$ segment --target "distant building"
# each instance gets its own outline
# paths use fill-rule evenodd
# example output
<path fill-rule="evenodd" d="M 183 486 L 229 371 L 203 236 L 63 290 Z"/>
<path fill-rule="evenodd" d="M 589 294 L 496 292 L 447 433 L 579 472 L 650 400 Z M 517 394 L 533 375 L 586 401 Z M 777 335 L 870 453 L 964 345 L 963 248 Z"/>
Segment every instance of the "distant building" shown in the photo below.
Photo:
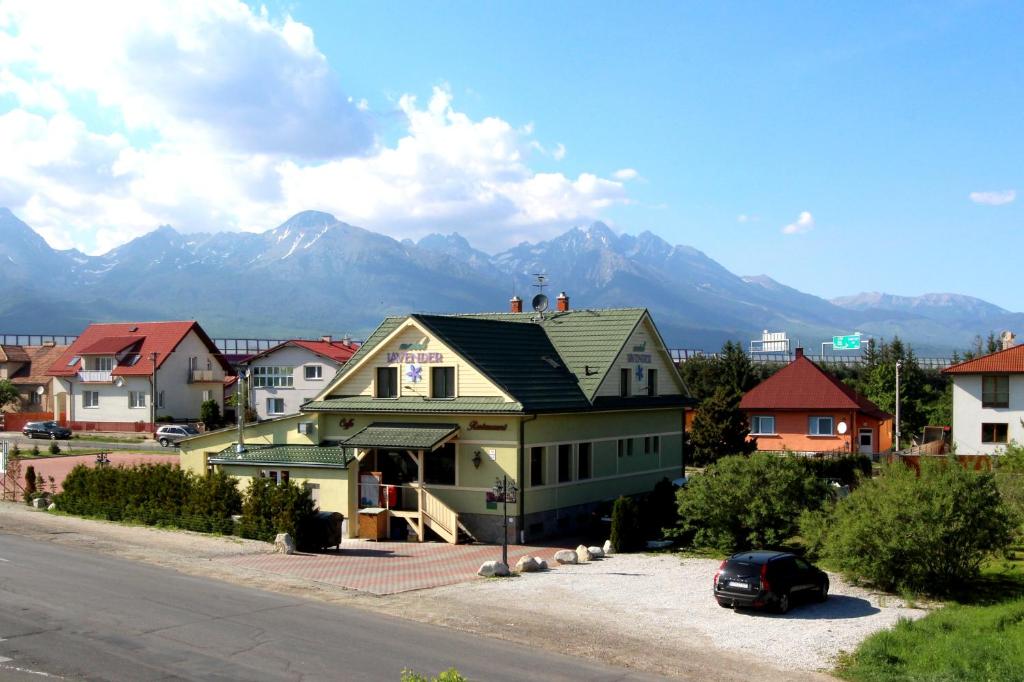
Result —
<path fill-rule="evenodd" d="M 57 379 L 60 391 L 67 394 L 65 409 L 54 409 L 54 418 L 66 422 L 75 430 L 118 431 L 153 431 L 155 418 L 163 416 L 179 419 L 198 419 L 202 402 L 213 399 L 223 411 L 224 380 L 232 369 L 211 340 L 196 321 L 136 322 L 89 325 L 49 368 L 48 374 Z"/>
<path fill-rule="evenodd" d="M 740 403 L 740 408 L 749 418 L 751 437 L 756 438 L 758 450 L 808 452 L 840 452 L 868 454 L 887 451 L 892 448 L 892 416 L 827 372 L 805 356 L 802 348 L 797 348 L 792 362 L 746 393 Z"/>
<path fill-rule="evenodd" d="M 250 402 L 259 419 L 267 419 L 284 415 L 298 413 L 302 404 L 315 397 L 332 381 L 342 365 L 354 355 L 359 348 L 349 340 L 335 341 L 328 335 L 318 340 L 307 340 L 297 339 L 285 341 L 244 361 L 241 366 L 249 370 L 249 386 Z"/>
<path fill-rule="evenodd" d="M 1021 421 L 1024 416 L 1024 346 L 1011 346 L 1002 350 L 947 367 L 943 372 L 951 376 L 953 384 L 953 403 L 952 438 L 957 455 L 992 454 L 1012 441 L 1024 444 L 1024 426 Z"/>
<path fill-rule="evenodd" d="M 54 378 L 46 374 L 53 363 L 67 348 L 50 342 L 39 345 L 0 345 L 0 379 L 8 379 L 19 389 L 20 404 L 4 407 L 5 412 L 51 412 L 54 407 Z"/>

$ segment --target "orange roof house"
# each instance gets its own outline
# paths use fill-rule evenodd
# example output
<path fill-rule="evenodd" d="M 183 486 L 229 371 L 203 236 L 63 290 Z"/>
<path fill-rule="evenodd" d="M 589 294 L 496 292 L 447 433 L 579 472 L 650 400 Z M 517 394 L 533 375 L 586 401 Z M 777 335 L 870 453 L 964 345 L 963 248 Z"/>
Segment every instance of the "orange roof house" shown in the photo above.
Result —
<path fill-rule="evenodd" d="M 775 451 L 872 453 L 887 451 L 892 447 L 892 416 L 825 371 L 805 356 L 802 348 L 797 348 L 795 360 L 746 393 L 740 403 L 740 408 L 750 419 L 751 437 L 756 438 L 758 449 Z"/>
<path fill-rule="evenodd" d="M 952 435 L 957 455 L 994 455 L 1004 451 L 1010 442 L 1024 442 L 1024 349 L 1024 345 L 1009 345 L 1002 350 L 953 365 L 942 371 L 951 376 L 953 386 Z"/>

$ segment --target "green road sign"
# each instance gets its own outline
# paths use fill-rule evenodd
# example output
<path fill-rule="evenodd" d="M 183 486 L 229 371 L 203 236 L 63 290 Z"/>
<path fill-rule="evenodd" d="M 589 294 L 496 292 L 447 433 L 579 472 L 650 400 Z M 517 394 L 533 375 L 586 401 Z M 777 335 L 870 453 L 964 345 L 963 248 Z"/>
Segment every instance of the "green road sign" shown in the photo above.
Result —
<path fill-rule="evenodd" d="M 861 336 L 858 332 L 857 334 L 841 336 L 834 336 L 832 343 L 834 349 L 858 350 L 861 346 Z"/>

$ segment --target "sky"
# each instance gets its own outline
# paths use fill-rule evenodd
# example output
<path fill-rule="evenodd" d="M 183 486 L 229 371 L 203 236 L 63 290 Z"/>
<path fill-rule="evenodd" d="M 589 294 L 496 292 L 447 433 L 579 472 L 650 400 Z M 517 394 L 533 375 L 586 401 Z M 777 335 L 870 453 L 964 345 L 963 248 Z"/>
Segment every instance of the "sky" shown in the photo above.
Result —
<path fill-rule="evenodd" d="M 316 209 L 399 239 L 457 231 L 486 252 L 555 236 L 570 227 L 601 219 L 618 232 L 650 231 L 675 244 L 693 245 L 739 275 L 766 274 L 785 284 L 826 298 L 870 290 L 905 295 L 950 291 L 977 296 L 1017 312 L 1024 308 L 1014 256 L 1024 248 L 1024 4 L 1017 2 L 822 3 L 364 2 L 51 2 L 4 0 L 0 5 L 0 201 L 55 246 L 99 254 L 166 223 L 183 232 L 271 229 L 300 210 Z"/>

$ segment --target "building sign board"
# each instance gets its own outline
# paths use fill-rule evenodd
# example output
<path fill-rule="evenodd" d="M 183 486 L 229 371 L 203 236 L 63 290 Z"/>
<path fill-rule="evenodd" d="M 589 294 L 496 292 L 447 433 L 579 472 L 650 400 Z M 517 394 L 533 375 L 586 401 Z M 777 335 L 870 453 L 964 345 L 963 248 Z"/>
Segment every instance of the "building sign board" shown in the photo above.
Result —
<path fill-rule="evenodd" d="M 859 350 L 861 347 L 861 333 L 856 333 L 851 335 L 838 336 L 834 336 L 832 341 L 833 349 L 840 350 Z"/>

